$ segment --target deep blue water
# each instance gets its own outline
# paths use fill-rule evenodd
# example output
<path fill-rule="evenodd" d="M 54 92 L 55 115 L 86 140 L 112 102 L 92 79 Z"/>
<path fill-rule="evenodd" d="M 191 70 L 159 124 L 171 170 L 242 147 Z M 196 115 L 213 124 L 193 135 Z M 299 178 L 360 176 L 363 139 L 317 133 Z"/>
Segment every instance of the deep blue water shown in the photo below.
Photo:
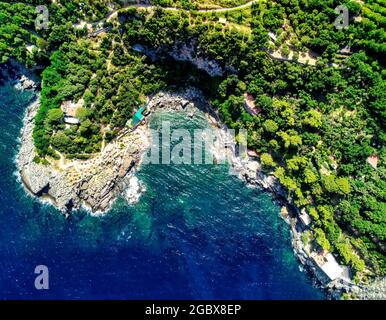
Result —
<path fill-rule="evenodd" d="M 43 204 L 27 195 L 17 179 L 14 160 L 18 147 L 18 140 L 24 111 L 33 98 L 33 93 L 16 91 L 7 83 L 0 88 L 0 299 L 52 299 L 56 298 L 73 299 L 79 298 L 88 299 L 147 299 L 199 298 L 218 299 L 320 299 L 324 296 L 299 269 L 299 265 L 291 249 L 289 228 L 278 216 L 279 209 L 272 201 L 269 195 L 254 189 L 247 188 L 241 180 L 229 175 L 226 166 L 180 166 L 146 165 L 136 174 L 146 185 L 147 191 L 136 205 L 127 205 L 123 199 L 118 200 L 111 211 L 103 217 L 93 217 L 85 212 L 76 212 L 70 220 L 65 220 L 60 213 L 49 205 Z M 34 266 L 43 264 L 49 268 L 50 290 L 36 290 L 34 286 Z M 183 125 L 183 116 L 166 114 L 178 128 Z M 202 125 L 202 119 L 195 119 L 197 125 Z"/>

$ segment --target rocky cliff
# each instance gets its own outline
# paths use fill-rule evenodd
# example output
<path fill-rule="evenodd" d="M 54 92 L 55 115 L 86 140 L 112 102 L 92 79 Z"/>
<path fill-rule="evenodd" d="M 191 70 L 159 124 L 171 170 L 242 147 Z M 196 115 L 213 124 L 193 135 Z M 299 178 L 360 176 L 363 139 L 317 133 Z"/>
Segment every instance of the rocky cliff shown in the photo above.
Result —
<path fill-rule="evenodd" d="M 149 138 L 145 129 L 141 128 L 122 136 L 107 145 L 98 156 L 88 160 L 50 160 L 50 165 L 45 165 L 34 161 L 36 154 L 32 137 L 34 118 L 39 106 L 39 98 L 27 109 L 24 120 L 24 125 L 21 135 L 21 145 L 17 160 L 20 176 L 27 189 L 36 196 L 48 196 L 57 208 L 67 214 L 73 209 L 77 209 L 83 205 L 89 208 L 94 212 L 107 210 L 118 195 L 128 186 L 133 174 L 135 166 L 139 164 L 142 154 L 149 144 Z"/>
<path fill-rule="evenodd" d="M 21 133 L 21 144 L 17 159 L 18 167 L 21 179 L 29 192 L 36 196 L 48 198 L 59 209 L 67 215 L 74 209 L 79 209 L 82 205 L 88 208 L 93 212 L 103 212 L 109 209 L 114 200 L 120 195 L 127 195 L 127 201 L 138 202 L 138 194 L 145 189 L 134 177 L 134 172 L 140 163 L 142 155 L 149 145 L 150 141 L 150 134 L 146 123 L 133 130 L 127 130 L 114 140 L 106 145 L 100 154 L 88 160 L 68 160 L 63 157 L 59 160 L 49 159 L 49 165 L 35 162 L 36 154 L 32 136 L 34 123 L 34 118 L 39 107 L 39 97 L 27 110 L 24 119 L 24 126 Z M 166 111 L 187 110 L 192 114 L 199 109 L 205 110 L 207 105 L 201 93 L 193 89 L 189 89 L 181 93 L 174 93 L 160 92 L 149 101 L 149 108 L 153 111 L 158 109 Z M 125 193 L 128 188 L 133 189 Z"/>

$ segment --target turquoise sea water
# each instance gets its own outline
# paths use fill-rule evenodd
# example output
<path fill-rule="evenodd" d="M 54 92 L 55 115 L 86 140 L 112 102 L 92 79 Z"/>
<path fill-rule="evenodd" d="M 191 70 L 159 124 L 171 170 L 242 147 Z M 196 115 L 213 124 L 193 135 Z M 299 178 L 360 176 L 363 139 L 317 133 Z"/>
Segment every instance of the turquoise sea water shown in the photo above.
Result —
<path fill-rule="evenodd" d="M 200 166 L 146 165 L 136 175 L 145 185 L 147 190 L 137 205 L 129 205 L 120 198 L 109 213 L 102 217 L 93 217 L 81 210 L 66 221 L 59 212 L 49 205 L 43 204 L 26 194 L 16 176 L 14 159 L 18 149 L 18 138 L 22 124 L 23 112 L 33 98 L 33 93 L 16 91 L 6 82 L 0 88 L 0 249 L 0 299 L 45 299 L 93 299 L 147 299 L 199 298 L 216 299 L 320 299 L 324 296 L 299 269 L 299 265 L 291 249 L 289 228 L 278 216 L 279 209 L 267 194 L 255 189 L 247 188 L 243 182 L 228 173 L 226 166 Z M 49 268 L 50 290 L 36 290 L 34 286 L 34 266 L 43 264 Z M 205 125 L 204 119 L 199 117 L 187 123 L 184 114 L 163 115 L 176 127 L 197 127 Z M 157 127 L 159 119 L 154 119 L 153 126 Z"/>

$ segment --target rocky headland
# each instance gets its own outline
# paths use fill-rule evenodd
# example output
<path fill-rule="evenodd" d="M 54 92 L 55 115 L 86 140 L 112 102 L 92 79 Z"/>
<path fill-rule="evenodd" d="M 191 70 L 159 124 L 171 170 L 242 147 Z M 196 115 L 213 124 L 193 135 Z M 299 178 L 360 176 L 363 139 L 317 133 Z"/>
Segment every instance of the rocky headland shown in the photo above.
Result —
<path fill-rule="evenodd" d="M 112 203 L 130 184 L 130 180 L 133 176 L 134 170 L 140 161 L 142 154 L 149 144 L 149 138 L 144 128 L 140 128 L 128 134 L 122 135 L 107 145 L 99 155 L 87 160 L 67 160 L 62 157 L 59 161 L 50 159 L 50 165 L 35 162 L 36 154 L 32 136 L 35 115 L 39 107 L 39 98 L 26 111 L 21 137 L 20 151 L 17 157 L 17 164 L 21 179 L 29 192 L 36 196 L 50 200 L 57 208 L 67 215 L 74 209 L 79 209 L 82 205 L 94 212 L 103 212 L 110 208 Z M 141 189 L 136 183 L 132 186 Z"/>
<path fill-rule="evenodd" d="M 28 191 L 36 196 L 49 201 L 66 215 L 82 207 L 89 209 L 92 213 L 103 213 L 109 209 L 118 196 L 123 195 L 129 203 L 137 202 L 141 193 L 145 190 L 140 181 L 133 175 L 140 164 L 142 156 L 150 143 L 150 138 L 147 120 L 134 130 L 126 129 L 115 139 L 106 145 L 100 153 L 87 160 L 76 160 L 65 159 L 62 155 L 60 160 L 48 159 L 49 163 L 44 164 L 35 160 L 37 155 L 35 149 L 32 135 L 35 115 L 39 107 L 39 96 L 36 101 L 28 107 L 24 117 L 24 124 L 21 134 L 20 150 L 17 156 L 17 165 L 21 180 Z M 182 94 L 176 94 L 161 92 L 152 98 L 148 104 L 151 111 L 161 110 L 168 111 L 189 110 L 192 114 L 199 109 L 207 112 L 204 98 L 195 90 L 188 90 Z"/>
<path fill-rule="evenodd" d="M 39 89 L 40 85 L 40 81 L 39 77 L 35 73 L 38 68 L 31 69 L 27 69 L 25 66 L 18 62 L 13 60 L 9 60 L 6 64 L 5 62 L 0 69 L 0 79 L 10 79 L 13 86 L 18 90 L 35 90 Z"/>

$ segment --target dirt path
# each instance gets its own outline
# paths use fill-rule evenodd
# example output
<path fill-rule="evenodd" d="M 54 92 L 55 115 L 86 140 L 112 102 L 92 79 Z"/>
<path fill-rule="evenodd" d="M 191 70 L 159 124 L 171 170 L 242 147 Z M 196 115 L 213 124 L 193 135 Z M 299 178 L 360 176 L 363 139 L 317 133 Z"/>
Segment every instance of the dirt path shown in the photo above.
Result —
<path fill-rule="evenodd" d="M 229 8 L 207 9 L 200 9 L 195 11 L 200 12 L 225 12 L 229 11 L 238 10 L 249 7 L 250 6 L 254 3 L 256 3 L 260 0 L 252 0 L 242 5 L 234 7 Z M 119 9 L 112 12 L 107 16 L 105 20 L 109 21 L 115 17 L 116 17 L 119 11 L 126 8 L 132 7 L 148 9 L 154 9 L 157 7 L 156 6 L 145 4 L 129 4 Z M 161 9 L 171 11 L 181 11 L 190 12 L 190 10 L 174 7 L 160 7 Z"/>

